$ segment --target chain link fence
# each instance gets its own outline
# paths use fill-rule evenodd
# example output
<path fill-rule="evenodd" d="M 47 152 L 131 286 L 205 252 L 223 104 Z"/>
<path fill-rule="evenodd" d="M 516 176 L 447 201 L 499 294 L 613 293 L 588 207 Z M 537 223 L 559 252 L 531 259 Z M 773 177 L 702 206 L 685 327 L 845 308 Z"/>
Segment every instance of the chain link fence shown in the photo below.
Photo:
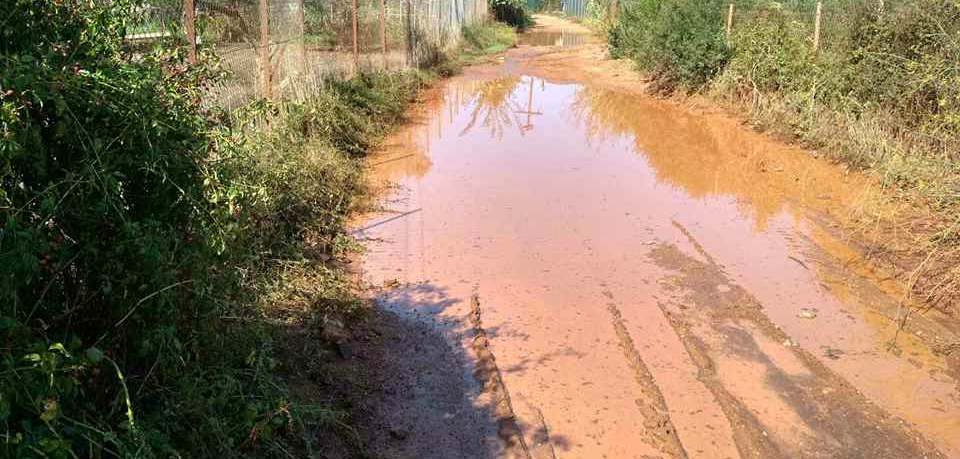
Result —
<path fill-rule="evenodd" d="M 330 78 L 344 78 L 361 71 L 418 68 L 435 62 L 460 43 L 462 27 L 487 22 L 487 0 L 152 0 L 140 5 L 127 31 L 127 41 L 135 47 L 165 46 L 184 50 L 192 63 L 199 59 L 215 62 L 224 75 L 209 91 L 204 104 L 231 109 L 258 98 L 299 100 L 314 92 Z"/>

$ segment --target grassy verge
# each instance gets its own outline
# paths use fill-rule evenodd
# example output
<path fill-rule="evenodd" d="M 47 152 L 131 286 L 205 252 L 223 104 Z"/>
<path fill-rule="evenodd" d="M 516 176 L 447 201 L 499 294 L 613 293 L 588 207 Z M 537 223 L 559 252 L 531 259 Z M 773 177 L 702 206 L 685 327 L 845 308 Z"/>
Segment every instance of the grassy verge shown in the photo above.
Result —
<path fill-rule="evenodd" d="M 613 54 L 631 58 L 655 79 L 654 89 L 667 92 L 677 90 L 703 93 L 749 117 L 754 126 L 777 133 L 820 152 L 828 158 L 874 175 L 887 191 L 881 199 L 862 208 L 852 219 L 851 228 L 866 246 L 865 252 L 902 275 L 912 300 L 956 315 L 960 289 L 960 160 L 960 92 L 960 7 L 954 2 L 927 0 L 912 2 L 888 2 L 882 11 L 876 2 L 852 0 L 828 4 L 827 40 L 818 52 L 811 48 L 813 1 L 800 0 L 789 4 L 760 1 L 738 1 L 734 33 L 726 39 L 722 21 L 729 1 L 633 0 L 623 3 L 619 19 L 608 27 Z"/>
<path fill-rule="evenodd" d="M 514 28 L 500 23 L 464 27 L 461 47 L 439 59 L 432 67 L 424 70 L 363 75 L 346 82 L 333 82 L 318 96 L 302 102 L 283 104 L 253 124 L 262 124 L 268 120 L 276 127 L 257 143 L 264 146 L 264 158 L 275 158 L 291 155 L 307 158 L 322 158 L 319 164 L 330 164 L 332 174 L 346 178 L 333 194 L 343 197 L 332 201 L 309 204 L 312 209 L 335 209 L 336 219 L 328 225 L 313 225 L 313 229 L 329 228 L 329 232 L 306 238 L 298 260 L 281 265 L 262 308 L 274 322 L 285 324 L 280 328 L 279 350 L 280 374 L 295 388 L 293 398 L 301 406 L 323 406 L 326 413 L 310 425 L 304 425 L 303 434 L 322 444 L 321 454 L 366 455 L 360 432 L 368 426 L 357 425 L 352 417 L 354 394 L 368 390 L 357 366 L 336 364 L 345 357 L 343 342 L 355 324 L 364 322 L 368 309 L 357 296 L 347 265 L 352 252 L 360 248 L 345 234 L 344 219 L 364 207 L 369 200 L 361 171 L 366 154 L 395 126 L 403 121 L 403 113 L 422 88 L 441 78 L 457 73 L 465 66 L 481 62 L 514 46 L 516 38 Z M 304 185 L 301 192 L 283 194 L 301 196 L 330 195 L 329 190 L 316 190 Z M 302 170 L 296 174 L 304 184 L 316 184 L 316 178 L 304 175 Z M 310 440 L 300 444 L 310 452 Z M 305 161 L 301 159 L 292 163 L 302 165 Z"/>
<path fill-rule="evenodd" d="M 353 438 L 346 412 L 333 400 L 300 401 L 286 379 L 290 367 L 322 367 L 331 356 L 321 348 L 307 361 L 283 359 L 297 354 L 281 352 L 298 332 L 325 343 L 364 309 L 339 261 L 355 245 L 345 234 L 345 221 L 363 193 L 362 158 L 403 116 L 404 110 L 432 75 L 422 71 L 364 74 L 347 81 L 331 81 L 304 103 L 255 104 L 227 115 L 202 111 L 199 102 L 207 75 L 203 69 L 184 65 L 183 56 L 158 50 L 131 60 L 123 44 L 124 28 L 136 5 L 122 0 L 106 3 L 15 0 L 12 9 L 0 9 L 6 21 L 0 48 L 0 338 L 0 457 L 288 457 L 294 452 L 310 454 L 321 431 L 335 438 Z"/>
<path fill-rule="evenodd" d="M 433 68 L 434 72 L 441 76 L 449 76 L 459 73 L 465 66 L 479 63 L 488 58 L 503 52 L 516 45 L 516 32 L 514 28 L 502 23 L 494 22 L 490 24 L 467 26 L 462 29 L 463 39 L 459 48 L 450 55 L 445 57 Z"/>

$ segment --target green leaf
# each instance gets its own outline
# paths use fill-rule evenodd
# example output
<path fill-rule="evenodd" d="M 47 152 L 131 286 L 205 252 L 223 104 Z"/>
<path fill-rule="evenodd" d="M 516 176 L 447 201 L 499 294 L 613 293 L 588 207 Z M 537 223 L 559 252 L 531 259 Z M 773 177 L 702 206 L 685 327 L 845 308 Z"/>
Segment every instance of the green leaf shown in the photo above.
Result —
<path fill-rule="evenodd" d="M 59 414 L 59 405 L 56 400 L 50 399 L 45 402 L 44 406 L 44 410 L 41 414 L 40 419 L 48 423 L 55 419 Z"/>
<path fill-rule="evenodd" d="M 17 324 L 16 320 L 10 317 L 0 316 L 0 332 L 10 330 L 14 328 Z"/>
<path fill-rule="evenodd" d="M 0 422 L 5 422 L 11 413 L 11 405 L 9 400 L 0 392 Z"/>
<path fill-rule="evenodd" d="M 70 353 L 66 350 L 62 343 L 57 343 L 50 345 L 49 350 L 52 351 L 58 351 L 62 354 L 67 357 L 71 357 Z"/>
<path fill-rule="evenodd" d="M 103 352 L 99 349 L 95 347 L 89 347 L 85 352 L 86 358 L 92 363 L 97 364 L 102 360 L 104 356 Z"/>

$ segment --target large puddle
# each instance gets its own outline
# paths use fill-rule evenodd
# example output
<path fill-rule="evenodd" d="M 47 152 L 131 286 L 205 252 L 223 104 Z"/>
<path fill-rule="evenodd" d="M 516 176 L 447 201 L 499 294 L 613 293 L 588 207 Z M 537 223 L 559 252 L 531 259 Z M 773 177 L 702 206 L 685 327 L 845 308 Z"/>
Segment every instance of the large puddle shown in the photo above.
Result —
<path fill-rule="evenodd" d="M 549 431 L 549 447 L 557 457 L 637 457 L 665 455 L 700 457 L 776 456 L 793 457 L 920 457 L 927 450 L 913 433 L 919 432 L 947 455 L 960 456 L 960 397 L 943 361 L 909 335 L 899 337 L 897 353 L 888 349 L 895 328 L 877 310 L 898 303 L 890 289 L 847 268 L 854 255 L 823 221 L 865 199 L 868 182 L 769 140 L 723 118 L 691 114 L 667 103 L 575 84 L 559 84 L 526 75 L 509 75 L 494 79 L 459 77 L 435 92 L 416 123 L 392 137 L 382 152 L 371 160 L 374 178 L 390 187 L 383 212 L 373 215 L 356 232 L 370 247 L 363 261 L 364 277 L 373 285 L 389 285 L 379 299 L 385 307 L 437 324 L 455 343 L 468 340 L 470 297 L 478 295 L 491 346 L 522 427 L 535 445 L 537 432 Z M 554 45 L 569 39 L 561 36 L 543 38 Z"/>

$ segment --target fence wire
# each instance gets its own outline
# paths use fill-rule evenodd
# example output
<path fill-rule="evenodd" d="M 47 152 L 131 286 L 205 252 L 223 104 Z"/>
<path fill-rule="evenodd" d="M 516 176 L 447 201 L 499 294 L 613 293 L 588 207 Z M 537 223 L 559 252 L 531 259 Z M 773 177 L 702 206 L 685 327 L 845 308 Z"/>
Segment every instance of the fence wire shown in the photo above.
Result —
<path fill-rule="evenodd" d="M 193 0 L 151 0 L 139 7 L 127 32 L 127 41 L 135 47 L 163 46 L 187 49 L 189 21 L 185 20 L 189 5 L 193 3 L 196 42 L 202 59 L 212 59 L 224 75 L 209 92 L 204 104 L 231 109 L 258 98 L 301 100 L 314 92 L 331 78 L 345 78 L 358 71 L 391 70 L 420 67 L 435 62 L 441 55 L 459 44 L 463 27 L 487 21 L 487 0 Z"/>
<path fill-rule="evenodd" d="M 767 14 L 774 8 L 783 13 L 793 25 L 806 32 L 810 38 L 811 45 L 815 42 L 818 4 L 820 2 L 820 24 L 819 35 L 816 40 L 820 50 L 842 52 L 850 48 L 860 32 L 858 25 L 868 15 L 876 15 L 910 1 L 911 0 L 821 0 L 782 0 L 775 3 L 759 0 L 736 0 L 731 2 L 735 11 L 732 23 L 732 30 L 736 31 L 738 27 L 744 27 L 761 19 L 757 16 Z"/>

